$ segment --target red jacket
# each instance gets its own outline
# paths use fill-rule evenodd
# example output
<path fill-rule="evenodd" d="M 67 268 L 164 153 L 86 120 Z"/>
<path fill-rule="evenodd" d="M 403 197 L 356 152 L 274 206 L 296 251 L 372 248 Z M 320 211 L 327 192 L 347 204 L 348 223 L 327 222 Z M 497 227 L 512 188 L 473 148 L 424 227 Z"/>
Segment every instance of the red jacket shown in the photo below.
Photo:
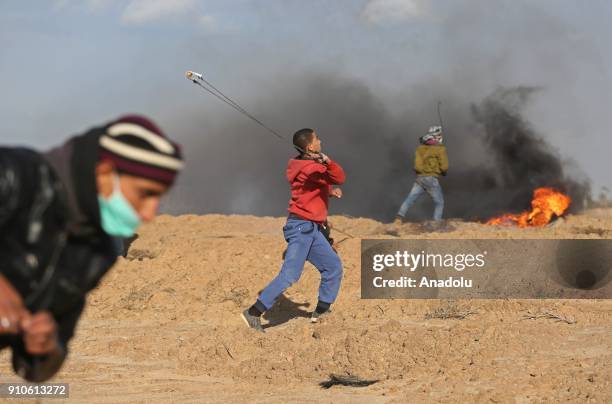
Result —
<path fill-rule="evenodd" d="M 288 180 L 291 185 L 291 199 L 289 203 L 288 211 L 303 218 L 314 222 L 321 223 L 326 220 L 328 212 L 328 200 L 332 185 L 341 185 L 345 180 L 345 173 L 341 166 L 335 162 L 330 160 L 326 165 L 311 160 L 291 159 L 288 163 L 286 174 Z"/>

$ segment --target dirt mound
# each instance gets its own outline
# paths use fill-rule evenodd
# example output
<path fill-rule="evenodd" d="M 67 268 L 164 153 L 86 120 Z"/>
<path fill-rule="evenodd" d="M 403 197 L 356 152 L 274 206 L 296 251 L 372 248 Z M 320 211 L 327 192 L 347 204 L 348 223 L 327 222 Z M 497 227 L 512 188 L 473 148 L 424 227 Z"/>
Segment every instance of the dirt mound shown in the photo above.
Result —
<path fill-rule="evenodd" d="M 356 402 L 420 400 L 440 401 L 593 400 L 601 403 L 612 399 L 612 301 L 532 300 L 472 300 L 468 301 L 360 300 L 360 238 L 610 238 L 612 234 L 612 210 L 593 210 L 581 215 L 568 217 L 542 229 L 501 228 L 453 220 L 444 232 L 423 232 L 422 226 L 408 223 L 397 227 L 362 218 L 331 217 L 345 273 L 339 299 L 331 315 L 319 324 L 311 324 L 307 318 L 316 303 L 319 274 L 308 263 L 301 280 L 282 296 L 278 304 L 264 316 L 267 332 L 261 335 L 246 328 L 239 315 L 277 273 L 285 245 L 282 235 L 283 218 L 220 215 L 164 217 L 144 227 L 126 255 L 92 295 L 72 347 L 73 353 L 56 382 L 72 382 L 72 397 L 86 401 L 96 393 L 99 401 L 122 402 L 161 400 L 166 401 L 212 401 L 297 401 L 319 400 Z M 334 387 L 324 391 L 318 385 L 332 375 L 354 375 L 379 382 L 368 387 Z M 1 354 L 0 374 L 7 374 L 7 354 Z"/>

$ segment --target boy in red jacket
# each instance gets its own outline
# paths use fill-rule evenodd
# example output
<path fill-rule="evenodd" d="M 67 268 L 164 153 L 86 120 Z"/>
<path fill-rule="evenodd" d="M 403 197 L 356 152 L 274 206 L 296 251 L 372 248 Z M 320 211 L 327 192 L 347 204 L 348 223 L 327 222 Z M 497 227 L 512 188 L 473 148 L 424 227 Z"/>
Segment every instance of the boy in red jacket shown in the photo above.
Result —
<path fill-rule="evenodd" d="M 261 293 L 255 304 L 242 313 L 242 317 L 249 327 L 263 333 L 260 316 L 272 307 L 276 300 L 286 289 L 299 280 L 306 260 L 312 263 L 321 273 L 318 304 L 311 317 L 311 322 L 317 322 L 320 316 L 327 312 L 337 296 L 342 276 L 342 265 L 340 259 L 320 230 L 327 218 L 329 196 L 340 198 L 343 194 L 339 188 L 333 189 L 331 185 L 340 185 L 346 180 L 342 167 L 321 152 L 321 142 L 314 130 L 306 128 L 296 132 L 293 137 L 293 144 L 300 154 L 297 158 L 289 160 L 286 175 L 291 187 L 291 198 L 288 209 L 289 215 L 283 230 L 285 238 L 288 244 L 283 265 L 279 274 Z"/>

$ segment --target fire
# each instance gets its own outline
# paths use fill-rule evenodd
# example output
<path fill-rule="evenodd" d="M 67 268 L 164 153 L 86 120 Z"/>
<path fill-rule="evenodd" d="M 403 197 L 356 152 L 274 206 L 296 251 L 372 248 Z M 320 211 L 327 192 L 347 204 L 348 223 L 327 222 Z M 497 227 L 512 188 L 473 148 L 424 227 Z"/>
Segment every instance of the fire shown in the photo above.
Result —
<path fill-rule="evenodd" d="M 531 204 L 532 208 L 531 211 L 526 211 L 519 214 L 507 214 L 487 220 L 486 224 L 491 225 L 516 225 L 520 227 L 536 227 L 543 226 L 550 222 L 554 214 L 557 218 L 562 215 L 567 209 L 572 201 L 570 197 L 549 187 L 536 188 Z"/>

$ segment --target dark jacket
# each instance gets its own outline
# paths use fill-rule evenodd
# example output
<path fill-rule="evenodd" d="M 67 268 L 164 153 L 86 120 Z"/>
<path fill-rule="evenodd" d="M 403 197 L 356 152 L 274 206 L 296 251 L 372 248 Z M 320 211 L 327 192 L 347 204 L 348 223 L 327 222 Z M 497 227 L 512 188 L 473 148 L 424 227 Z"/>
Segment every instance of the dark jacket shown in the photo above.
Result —
<path fill-rule="evenodd" d="M 59 370 L 67 354 L 68 342 L 74 334 L 75 327 L 84 307 L 87 293 L 94 288 L 115 261 L 116 257 L 113 240 L 101 229 L 95 176 L 98 148 L 98 139 L 103 129 L 99 128 L 70 140 L 63 146 L 44 154 L 21 148 L 0 148 L 0 271 L 19 292 L 31 313 L 47 309 L 57 322 L 59 340 L 63 353 L 57 355 L 33 356 L 25 351 L 21 336 L 0 336 L 0 348 L 11 346 L 13 353 L 13 367 L 18 374 L 29 381 L 41 382 L 50 378 Z"/>

